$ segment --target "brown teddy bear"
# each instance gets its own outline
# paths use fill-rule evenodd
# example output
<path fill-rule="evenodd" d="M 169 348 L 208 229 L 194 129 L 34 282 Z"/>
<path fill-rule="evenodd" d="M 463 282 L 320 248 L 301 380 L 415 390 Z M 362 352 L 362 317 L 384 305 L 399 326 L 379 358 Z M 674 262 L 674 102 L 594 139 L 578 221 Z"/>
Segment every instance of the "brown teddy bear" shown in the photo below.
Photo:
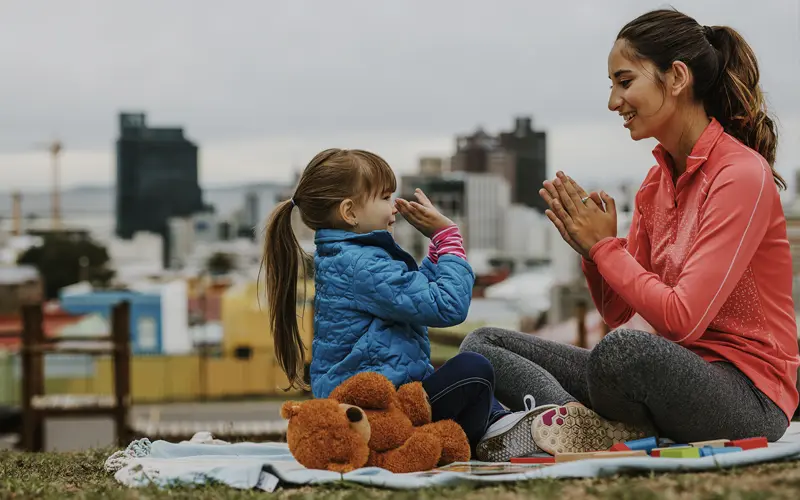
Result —
<path fill-rule="evenodd" d="M 419 472 L 458 461 L 470 460 L 470 447 L 464 431 L 452 419 L 431 423 L 431 410 L 422 384 L 415 382 L 403 385 L 398 390 L 385 376 L 372 372 L 363 372 L 348 379 L 333 391 L 328 399 L 314 399 L 302 402 L 286 401 L 281 410 L 281 416 L 289 421 L 287 436 L 289 449 L 297 461 L 308 468 L 329 470 L 343 473 L 367 466 L 380 467 L 395 473 Z"/>

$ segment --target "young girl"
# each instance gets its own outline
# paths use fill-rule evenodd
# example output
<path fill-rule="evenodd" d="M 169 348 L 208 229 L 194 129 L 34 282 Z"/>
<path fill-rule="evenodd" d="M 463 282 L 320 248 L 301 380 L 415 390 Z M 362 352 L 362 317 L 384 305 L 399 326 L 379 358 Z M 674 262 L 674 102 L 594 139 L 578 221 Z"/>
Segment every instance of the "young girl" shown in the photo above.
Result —
<path fill-rule="evenodd" d="M 466 259 L 459 228 L 434 208 L 422 191 L 416 190 L 417 201 L 392 200 L 397 181 L 389 165 L 380 157 L 367 151 L 330 149 L 317 154 L 302 173 L 293 197 L 275 208 L 267 226 L 264 259 L 267 293 L 277 359 L 293 387 L 305 387 L 301 372 L 305 364 L 303 344 L 296 319 L 297 272 L 305 256 L 291 228 L 291 213 L 296 208 L 305 224 L 316 232 L 314 335 L 310 373 L 313 396 L 323 398 L 347 378 L 364 371 L 380 372 L 397 386 L 412 381 L 421 381 L 430 401 L 434 420 L 453 419 L 462 426 L 476 455 L 483 460 L 502 460 L 535 452 L 530 430 L 532 419 L 547 408 L 534 408 L 532 397 L 525 398 L 526 410 L 511 414 L 494 399 L 494 371 L 485 357 L 474 353 L 461 353 L 434 372 L 430 362 L 430 347 L 426 326 L 447 327 L 464 322 L 470 305 L 474 274 Z M 392 231 L 398 210 L 418 231 L 431 239 L 429 253 L 420 266 L 393 240 Z"/>

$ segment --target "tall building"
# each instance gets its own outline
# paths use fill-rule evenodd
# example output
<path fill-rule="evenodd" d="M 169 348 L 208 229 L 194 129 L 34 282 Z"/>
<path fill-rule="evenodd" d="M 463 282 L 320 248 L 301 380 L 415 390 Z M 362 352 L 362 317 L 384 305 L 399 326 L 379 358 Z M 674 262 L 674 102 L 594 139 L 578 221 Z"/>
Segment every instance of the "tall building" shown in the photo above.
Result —
<path fill-rule="evenodd" d="M 250 227 L 250 233 L 254 230 L 260 221 L 260 200 L 259 193 L 254 191 L 248 191 L 245 196 L 244 209 L 244 219 L 243 224 Z"/>
<path fill-rule="evenodd" d="M 452 158 L 451 165 L 451 171 L 460 171 L 474 173 L 485 173 L 489 171 L 489 159 L 491 154 L 497 147 L 497 139 L 486 132 L 480 127 L 471 135 L 456 136 L 456 151 Z"/>
<path fill-rule="evenodd" d="M 542 131 L 535 131 L 532 126 L 532 119 L 528 117 L 516 117 L 514 130 L 501 133 L 499 137 L 500 147 L 505 154 L 504 174 L 512 187 L 512 198 L 513 202 L 538 209 L 542 213 L 548 208 L 546 203 L 538 193 L 543 183 L 547 178 L 546 143 L 546 133 Z"/>
<path fill-rule="evenodd" d="M 186 217 L 205 210 L 198 178 L 198 146 L 184 136 L 183 128 L 152 128 L 147 126 L 144 113 L 120 113 L 119 118 L 120 133 L 116 143 L 117 169 L 116 194 L 116 235 L 123 239 L 131 239 L 135 233 L 142 231 L 160 234 L 164 241 L 164 266 L 170 262 L 169 226 L 167 221 L 173 217 Z"/>
<path fill-rule="evenodd" d="M 500 133 L 496 138 L 480 128 L 473 134 L 468 136 L 459 136 L 456 141 L 456 152 L 452 159 L 452 170 L 474 173 L 491 173 L 504 177 L 508 182 L 511 188 L 512 203 L 525 205 L 534 208 L 543 213 L 548 208 L 539 195 L 538 190 L 547 178 L 546 133 L 542 131 L 534 131 L 531 117 L 516 117 L 513 130 Z"/>
<path fill-rule="evenodd" d="M 466 215 L 467 223 L 465 240 L 471 250 L 488 250 L 503 249 L 505 240 L 504 235 L 505 216 L 511 205 L 511 193 L 508 182 L 495 174 L 469 174 L 465 180 L 466 196 Z"/>
<path fill-rule="evenodd" d="M 254 190 L 249 190 L 245 195 L 244 206 L 242 210 L 241 219 L 239 222 L 236 236 L 239 238 L 246 238 L 255 241 L 261 220 L 260 209 L 261 206 L 260 193 Z"/>
<path fill-rule="evenodd" d="M 424 156 L 419 158 L 419 171 L 421 175 L 434 176 L 441 176 L 445 171 L 445 165 L 444 158 L 433 156 Z"/>

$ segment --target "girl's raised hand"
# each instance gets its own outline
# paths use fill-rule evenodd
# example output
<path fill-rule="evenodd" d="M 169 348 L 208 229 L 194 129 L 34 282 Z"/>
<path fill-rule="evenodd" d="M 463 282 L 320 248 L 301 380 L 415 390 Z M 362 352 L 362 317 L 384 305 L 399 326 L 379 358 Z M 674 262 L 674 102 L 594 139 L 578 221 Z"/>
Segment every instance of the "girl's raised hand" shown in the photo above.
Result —
<path fill-rule="evenodd" d="M 433 205 L 425 194 L 421 189 L 415 189 L 415 196 L 418 201 L 408 201 L 401 198 L 396 199 L 395 204 L 397 209 L 408 222 L 424 235 L 429 238 L 438 231 L 454 224 L 453 221 L 446 217 L 437 209 Z"/>

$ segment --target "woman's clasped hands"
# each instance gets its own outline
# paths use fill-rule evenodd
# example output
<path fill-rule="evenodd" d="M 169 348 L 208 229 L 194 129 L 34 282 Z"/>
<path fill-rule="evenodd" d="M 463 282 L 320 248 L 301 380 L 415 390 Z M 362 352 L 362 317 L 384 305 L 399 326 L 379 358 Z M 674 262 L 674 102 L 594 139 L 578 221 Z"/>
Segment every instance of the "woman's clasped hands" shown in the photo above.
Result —
<path fill-rule="evenodd" d="M 614 199 L 603 191 L 588 193 L 570 177 L 559 171 L 552 181 L 545 181 L 539 193 L 548 204 L 550 208 L 545 212 L 547 216 L 556 227 L 564 240 L 577 252 L 587 259 L 593 246 L 602 240 L 609 237 L 617 237 L 617 217 Z"/>

